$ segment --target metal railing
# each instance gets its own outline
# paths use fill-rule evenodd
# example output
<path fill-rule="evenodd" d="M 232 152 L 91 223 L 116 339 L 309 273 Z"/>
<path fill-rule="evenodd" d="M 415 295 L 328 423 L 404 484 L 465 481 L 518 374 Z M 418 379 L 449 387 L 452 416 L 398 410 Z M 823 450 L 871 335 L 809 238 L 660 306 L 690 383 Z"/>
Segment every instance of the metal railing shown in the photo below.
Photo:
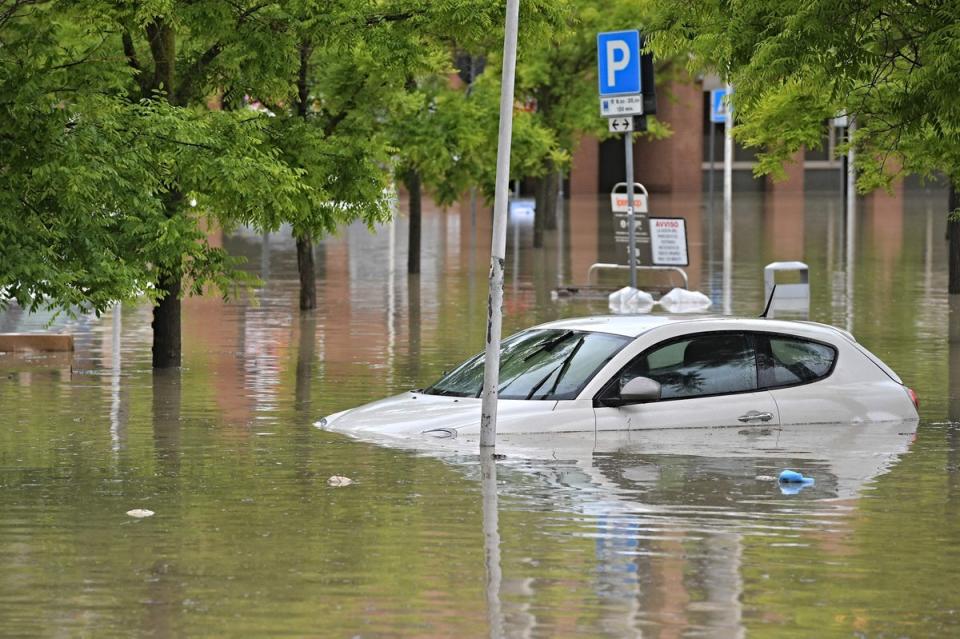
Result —
<path fill-rule="evenodd" d="M 675 266 L 645 266 L 639 265 L 635 267 L 637 271 L 648 271 L 671 272 L 679 273 L 683 281 L 683 288 L 688 289 L 689 285 L 688 276 L 684 270 Z M 629 265 L 625 265 L 609 263 L 594 263 L 588 268 L 587 280 L 589 285 L 593 285 L 595 272 L 602 270 L 630 270 Z"/>

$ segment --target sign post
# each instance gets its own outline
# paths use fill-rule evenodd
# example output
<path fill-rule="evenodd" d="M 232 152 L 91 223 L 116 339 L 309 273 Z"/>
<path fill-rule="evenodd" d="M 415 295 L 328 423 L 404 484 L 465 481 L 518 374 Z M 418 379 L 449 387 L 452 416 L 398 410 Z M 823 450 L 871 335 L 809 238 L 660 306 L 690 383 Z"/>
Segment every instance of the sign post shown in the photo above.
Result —
<path fill-rule="evenodd" d="M 709 193 L 708 216 L 709 223 L 708 260 L 712 274 L 714 255 L 714 213 L 715 185 L 716 125 L 726 121 L 726 88 L 710 90 L 710 100 L 709 163 L 708 189 Z"/>
<path fill-rule="evenodd" d="M 625 146 L 627 194 L 628 251 L 628 260 L 630 268 L 630 288 L 637 288 L 637 282 L 636 267 L 637 263 L 634 200 L 633 135 L 629 133 L 624 136 Z"/>
<path fill-rule="evenodd" d="M 734 147 L 732 134 L 733 122 L 733 110 L 729 100 L 732 93 L 731 85 L 727 84 L 725 90 L 725 101 L 726 105 L 725 120 L 724 154 L 723 217 L 723 313 L 729 315 L 732 311 L 732 168 Z"/>
<path fill-rule="evenodd" d="M 489 281 L 488 312 L 481 419 L 480 450 L 492 451 L 495 445 L 498 390 L 499 384 L 499 362 L 502 319 L 503 292 L 510 157 L 519 12 L 519 0 L 507 0 L 506 7 L 497 163 L 495 182 L 495 196 Z"/>
<path fill-rule="evenodd" d="M 856 154 L 853 142 L 856 129 L 856 121 L 852 116 L 848 116 L 847 140 L 850 145 L 847 156 L 846 211 L 846 225 L 845 229 L 846 241 L 846 299 L 847 303 L 845 328 L 852 332 L 853 310 L 853 297 L 856 226 L 856 206 L 857 202 L 856 181 L 856 171 L 855 166 Z"/>
<path fill-rule="evenodd" d="M 643 115 L 643 97 L 641 73 L 641 44 L 639 30 L 620 31 L 599 33 L 597 37 L 598 63 L 598 77 L 601 115 L 619 120 L 626 115 L 630 120 L 630 126 L 624 137 L 626 167 L 628 234 L 628 258 L 630 269 L 630 287 L 636 288 L 636 261 L 634 214 L 634 188 L 632 120 L 634 115 Z M 611 130 L 618 130 L 612 120 L 609 124 Z"/>

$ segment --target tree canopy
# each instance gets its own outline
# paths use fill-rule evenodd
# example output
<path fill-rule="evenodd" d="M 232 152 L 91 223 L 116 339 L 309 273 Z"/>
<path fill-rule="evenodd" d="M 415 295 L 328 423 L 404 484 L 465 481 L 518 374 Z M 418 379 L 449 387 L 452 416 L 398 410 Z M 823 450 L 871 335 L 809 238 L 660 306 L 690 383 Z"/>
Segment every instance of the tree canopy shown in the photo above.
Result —
<path fill-rule="evenodd" d="M 4 92 L 0 122 L 0 196 L 3 208 L 0 218 L 0 281 L 3 287 L 0 303 L 13 298 L 30 309 L 45 305 L 66 308 L 79 304 L 101 311 L 113 302 L 143 295 L 161 297 L 160 275 L 166 271 L 188 278 L 189 290 L 198 291 L 210 282 L 227 288 L 236 274 L 228 255 L 208 243 L 205 230 L 209 222 L 259 224 L 292 209 L 309 189 L 299 180 L 300 171 L 283 163 L 266 130 L 267 117 L 249 110 L 233 112 L 208 109 L 203 99 L 219 44 L 211 44 L 199 53 L 198 39 L 213 32 L 210 15 L 196 7 L 178 12 L 172 3 L 61 2 L 52 0 L 7 0 L 0 5 L 0 85 Z M 176 49 L 178 29 L 192 33 L 185 46 Z M 240 21 L 244 12 L 231 8 L 230 19 Z"/>
<path fill-rule="evenodd" d="M 13 298 L 26 307 L 84 305 L 100 312 L 113 302 L 146 294 L 158 300 L 188 291 L 198 292 L 211 283 L 227 289 L 238 274 L 230 257 L 206 241 L 207 227 L 246 224 L 269 230 L 290 222 L 300 236 L 320 236 L 357 217 L 373 221 L 386 215 L 384 191 L 396 166 L 416 165 L 445 201 L 466 183 L 486 177 L 484 128 L 467 125 L 495 119 L 480 111 L 496 101 L 470 100 L 445 85 L 454 52 L 466 47 L 480 50 L 497 40 L 503 13 L 500 3 L 487 0 L 344 0 L 332 3 L 313 0 L 146 0 L 137 4 L 115 0 L 0 0 L 0 86 L 4 91 L 0 129 L 0 243 L 0 303 Z M 533 0 L 524 4 L 524 30 L 528 33 L 558 22 L 567 1 Z M 419 90 L 408 91 L 411 77 Z"/>
<path fill-rule="evenodd" d="M 714 70 L 735 86 L 733 101 L 737 122 L 734 135 L 747 145 L 760 148 L 757 171 L 778 173 L 786 160 L 804 146 L 817 147 L 822 143 L 824 121 L 843 112 L 856 118 L 857 130 L 853 142 L 859 150 L 860 188 L 867 189 L 886 183 L 897 173 L 908 172 L 929 176 L 941 172 L 960 184 L 960 64 L 960 1 L 891 0 L 751 0 L 739 2 L 665 0 L 645 4 L 650 46 L 659 55 L 686 55 L 692 71 Z"/>

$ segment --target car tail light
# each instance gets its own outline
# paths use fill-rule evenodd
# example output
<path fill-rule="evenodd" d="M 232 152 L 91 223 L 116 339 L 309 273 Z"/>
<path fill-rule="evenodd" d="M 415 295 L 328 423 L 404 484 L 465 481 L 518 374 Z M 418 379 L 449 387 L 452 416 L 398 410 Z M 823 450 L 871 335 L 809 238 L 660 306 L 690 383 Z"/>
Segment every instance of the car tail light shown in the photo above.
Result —
<path fill-rule="evenodd" d="M 905 387 L 908 394 L 916 409 L 919 411 L 919 400 L 918 396 L 914 390 L 908 387 Z"/>

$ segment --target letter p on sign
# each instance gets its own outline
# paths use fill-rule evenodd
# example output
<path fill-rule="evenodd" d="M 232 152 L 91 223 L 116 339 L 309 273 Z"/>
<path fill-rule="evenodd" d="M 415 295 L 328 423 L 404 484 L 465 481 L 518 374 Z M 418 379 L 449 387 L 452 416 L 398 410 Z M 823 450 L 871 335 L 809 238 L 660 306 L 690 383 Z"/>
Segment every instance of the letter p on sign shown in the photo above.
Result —
<path fill-rule="evenodd" d="M 616 72 L 622 71 L 628 67 L 631 57 L 629 48 L 626 42 L 619 40 L 609 40 L 606 42 L 607 56 L 607 86 L 616 86 Z"/>
<path fill-rule="evenodd" d="M 619 95 L 641 94 L 640 65 L 640 36 L 638 31 L 617 31 L 597 34 L 599 93 L 601 97 Z"/>

